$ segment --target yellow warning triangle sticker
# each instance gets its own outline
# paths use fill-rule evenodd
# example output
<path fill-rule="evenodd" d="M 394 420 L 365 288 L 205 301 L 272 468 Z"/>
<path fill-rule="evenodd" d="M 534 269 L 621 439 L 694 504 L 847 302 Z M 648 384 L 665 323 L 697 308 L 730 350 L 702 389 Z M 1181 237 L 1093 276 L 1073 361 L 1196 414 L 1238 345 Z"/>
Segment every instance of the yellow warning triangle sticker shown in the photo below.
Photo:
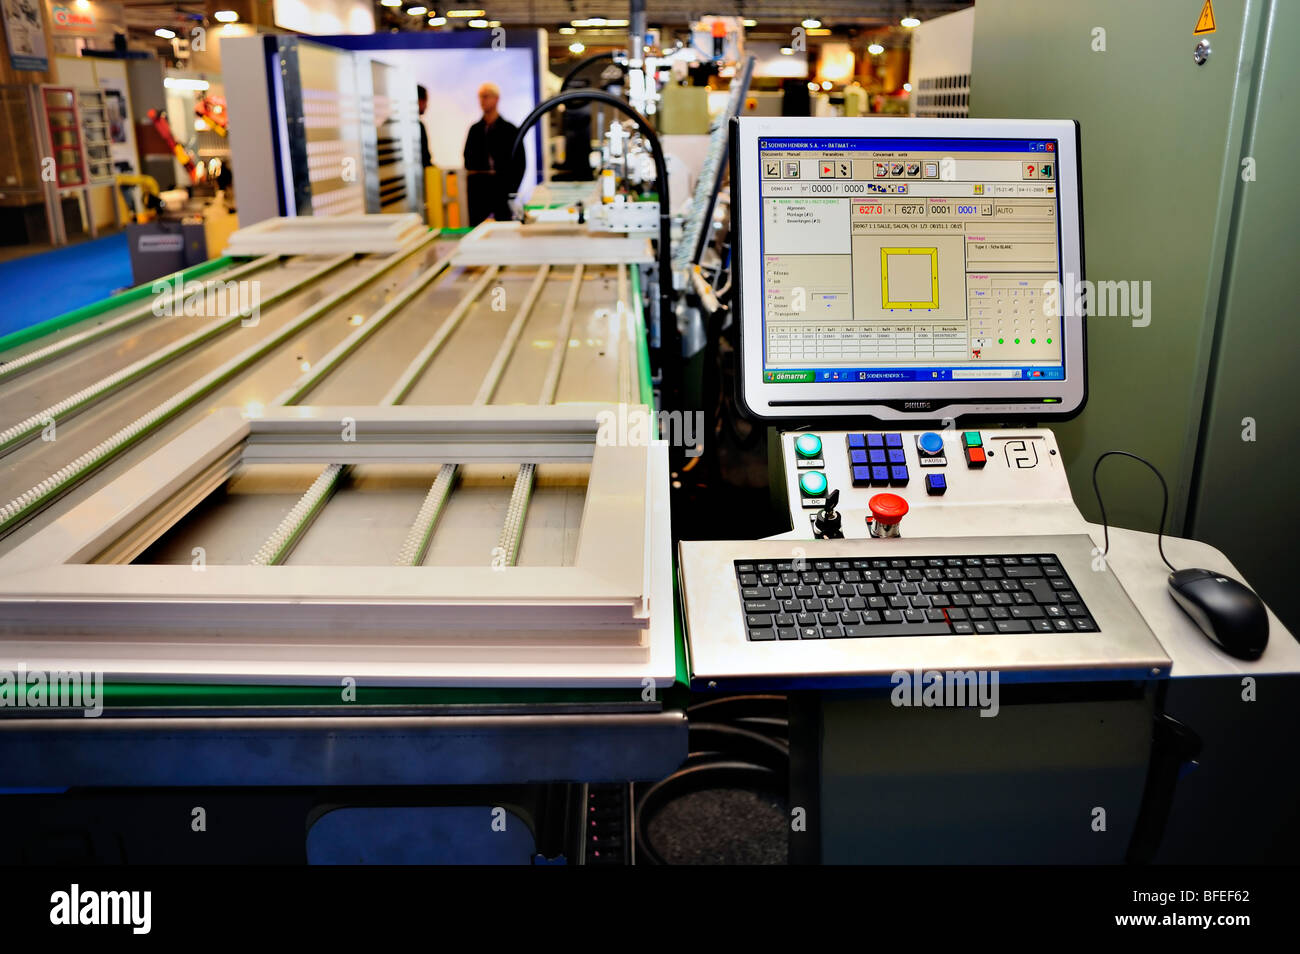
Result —
<path fill-rule="evenodd" d="M 1205 0 L 1205 2 L 1194 30 L 1194 35 L 1209 34 L 1215 32 L 1216 27 L 1215 22 L 1212 0 Z"/>

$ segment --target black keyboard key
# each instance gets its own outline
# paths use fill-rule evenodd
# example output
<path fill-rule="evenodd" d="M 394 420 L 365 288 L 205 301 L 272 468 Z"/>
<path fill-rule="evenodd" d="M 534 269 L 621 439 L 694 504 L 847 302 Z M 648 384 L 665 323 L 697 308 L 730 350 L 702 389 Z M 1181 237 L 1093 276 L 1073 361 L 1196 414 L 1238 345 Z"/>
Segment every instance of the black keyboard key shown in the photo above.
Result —
<path fill-rule="evenodd" d="M 861 616 L 860 612 L 846 610 L 839 613 L 839 620 L 841 624 L 857 624 L 861 623 Z"/>
<path fill-rule="evenodd" d="M 926 623 L 898 625 L 886 624 L 865 624 L 858 626 L 848 626 L 844 628 L 847 636 L 856 638 L 873 637 L 951 635 L 950 628 L 945 624 Z"/>
<path fill-rule="evenodd" d="M 933 608 L 925 611 L 927 621 L 932 622 L 946 622 L 947 618 L 943 609 L 935 609 Z"/>
<path fill-rule="evenodd" d="M 1031 632 L 1031 623 L 1027 620 L 1000 620 L 995 623 L 999 634 L 1005 634 L 1026 633 Z"/>
<path fill-rule="evenodd" d="M 797 624 L 794 615 L 787 613 L 778 613 L 774 618 L 774 622 L 777 627 L 793 627 Z"/>
<path fill-rule="evenodd" d="M 1042 578 L 1044 575 L 1043 570 L 1036 563 L 1032 566 L 1027 566 L 1011 567 L 1006 570 L 1006 576 L 1009 578 Z"/>
<path fill-rule="evenodd" d="M 775 613 L 781 610 L 779 602 L 775 600 L 747 600 L 744 605 L 744 610 L 747 614 L 758 613 Z"/>
<path fill-rule="evenodd" d="M 817 639 L 821 638 L 821 634 L 819 630 L 816 626 L 804 626 L 799 628 L 799 633 L 800 639 Z"/>
<path fill-rule="evenodd" d="M 974 632 L 973 624 L 970 622 L 955 622 L 952 628 L 954 634 L 973 634 Z"/>
<path fill-rule="evenodd" d="M 976 621 L 973 625 L 977 634 L 992 634 L 996 633 L 995 622 L 984 620 L 986 621 Z"/>
<path fill-rule="evenodd" d="M 747 627 L 751 629 L 760 628 L 771 628 L 774 624 L 773 617 L 769 615 L 761 615 L 747 615 L 746 620 Z"/>
<path fill-rule="evenodd" d="M 846 634 L 843 627 L 837 625 L 835 626 L 826 626 L 822 627 L 823 638 L 845 638 Z"/>
<path fill-rule="evenodd" d="M 1034 632 L 1047 633 L 1051 633 L 1055 631 L 1051 621 L 1046 619 L 1036 619 L 1031 621 Z"/>
<path fill-rule="evenodd" d="M 798 629 L 793 627 L 778 627 L 776 631 L 778 640 L 797 640 L 799 637 Z"/>
<path fill-rule="evenodd" d="M 904 619 L 901 611 L 893 609 L 887 609 L 882 611 L 882 616 L 885 623 L 902 623 Z"/>
<path fill-rule="evenodd" d="M 1097 627 L 1091 619 L 1087 617 L 1075 618 L 1073 622 L 1076 630 L 1080 632 L 1093 632 L 1097 631 Z"/>
<path fill-rule="evenodd" d="M 776 630 L 773 628 L 751 628 L 748 632 L 750 641 L 776 641 Z"/>

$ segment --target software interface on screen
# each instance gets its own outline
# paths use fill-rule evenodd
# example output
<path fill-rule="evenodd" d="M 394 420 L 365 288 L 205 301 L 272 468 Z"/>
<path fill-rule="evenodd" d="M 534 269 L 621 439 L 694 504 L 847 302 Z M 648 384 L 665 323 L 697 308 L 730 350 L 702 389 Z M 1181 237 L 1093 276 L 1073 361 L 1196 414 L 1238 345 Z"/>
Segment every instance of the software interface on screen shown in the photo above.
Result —
<path fill-rule="evenodd" d="M 759 138 L 765 382 L 1063 380 L 1065 373 L 1061 318 L 1049 285 L 1061 277 L 1056 140 L 987 139 Z"/>

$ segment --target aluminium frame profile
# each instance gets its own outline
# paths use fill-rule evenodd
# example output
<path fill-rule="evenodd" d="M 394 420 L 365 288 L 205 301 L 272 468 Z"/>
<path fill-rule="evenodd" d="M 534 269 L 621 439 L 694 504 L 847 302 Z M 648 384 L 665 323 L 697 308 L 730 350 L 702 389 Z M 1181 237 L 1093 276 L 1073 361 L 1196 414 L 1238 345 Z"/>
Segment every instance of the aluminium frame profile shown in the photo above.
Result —
<path fill-rule="evenodd" d="M 597 440 L 602 412 L 617 411 L 606 404 L 545 407 L 488 407 L 283 408 L 249 421 L 233 408 L 217 411 L 0 560 L 0 641 L 39 634 L 128 632 L 140 636 L 219 630 L 223 633 L 304 640 L 323 631 L 365 633 L 358 641 L 418 640 L 427 645 L 513 646 L 547 644 L 588 647 L 645 647 L 649 621 L 651 475 L 649 445 L 603 443 Z M 244 463 L 373 463 L 396 462 L 516 463 L 590 460 L 591 472 L 573 567 L 208 566 L 198 573 L 189 565 L 125 565 Z M 340 440 L 342 419 L 354 420 L 356 441 Z M 114 564 L 87 563 L 108 556 Z"/>

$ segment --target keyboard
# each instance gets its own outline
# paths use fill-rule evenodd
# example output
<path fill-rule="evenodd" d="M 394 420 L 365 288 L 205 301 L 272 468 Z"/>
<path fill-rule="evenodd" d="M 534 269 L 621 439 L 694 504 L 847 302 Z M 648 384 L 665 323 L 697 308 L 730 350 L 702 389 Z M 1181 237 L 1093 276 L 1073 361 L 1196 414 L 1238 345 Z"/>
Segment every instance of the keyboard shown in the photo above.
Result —
<path fill-rule="evenodd" d="M 734 560 L 734 568 L 741 595 L 745 632 L 750 642 L 924 636 L 1098 633 L 1099 627 L 1055 553 L 780 560 Z"/>

